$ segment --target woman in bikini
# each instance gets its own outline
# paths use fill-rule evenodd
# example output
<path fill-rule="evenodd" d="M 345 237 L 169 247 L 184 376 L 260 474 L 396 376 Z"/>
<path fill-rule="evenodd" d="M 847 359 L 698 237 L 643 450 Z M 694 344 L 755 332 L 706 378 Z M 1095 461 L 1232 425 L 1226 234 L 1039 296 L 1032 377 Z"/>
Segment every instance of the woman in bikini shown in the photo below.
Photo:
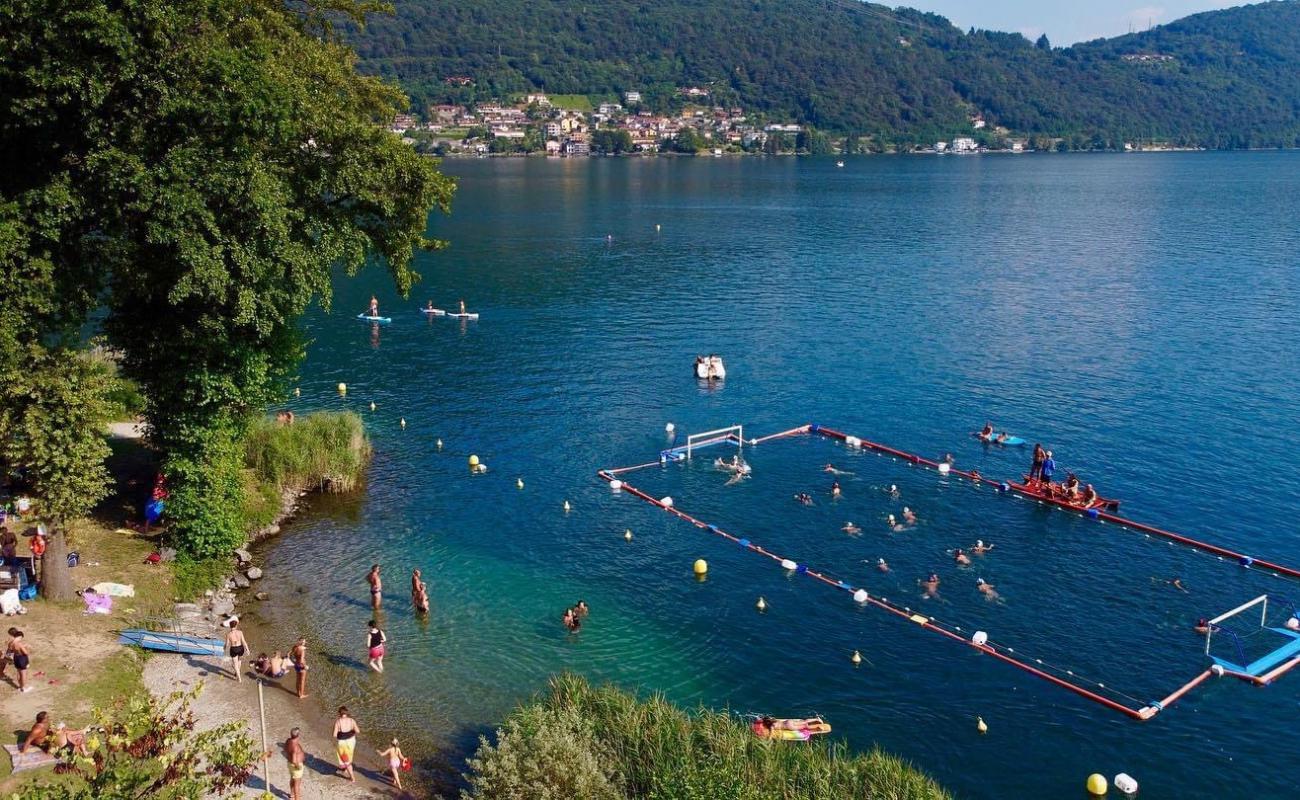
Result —
<path fill-rule="evenodd" d="M 359 729 L 356 722 L 351 716 L 346 706 L 340 706 L 333 730 L 336 741 L 336 751 L 339 767 L 351 782 L 356 780 L 353 771 L 353 760 L 356 742 Z"/>
<path fill-rule="evenodd" d="M 402 787 L 399 772 L 405 761 L 405 757 L 400 748 L 398 740 L 395 737 L 391 742 L 390 747 L 379 752 L 380 757 L 386 757 L 390 773 L 394 786 L 401 791 Z"/>
<path fill-rule="evenodd" d="M 369 623 L 369 629 L 367 637 L 369 661 L 370 668 L 380 673 L 384 672 L 383 661 L 385 649 L 386 636 L 382 630 L 377 627 L 376 621 L 372 619 Z"/>
<path fill-rule="evenodd" d="M 370 587 L 370 592 L 372 600 L 372 608 L 379 609 L 381 605 L 382 595 L 382 581 L 380 575 L 380 565 L 376 563 L 372 565 L 370 572 L 367 575 L 367 581 Z"/>

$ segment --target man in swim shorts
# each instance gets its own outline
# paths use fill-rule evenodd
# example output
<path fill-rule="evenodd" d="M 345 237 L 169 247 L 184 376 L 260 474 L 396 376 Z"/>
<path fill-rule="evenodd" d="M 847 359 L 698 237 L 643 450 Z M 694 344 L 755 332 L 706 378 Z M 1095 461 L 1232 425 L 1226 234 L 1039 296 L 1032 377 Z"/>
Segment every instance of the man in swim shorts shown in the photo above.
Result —
<path fill-rule="evenodd" d="M 290 778 L 290 800 L 300 800 L 300 794 L 301 780 L 305 771 L 305 751 L 301 743 L 300 735 L 301 731 L 297 726 L 290 731 L 289 737 L 284 744 L 283 750 L 288 766 Z"/>
<path fill-rule="evenodd" d="M 369 585 L 372 602 L 372 608 L 377 610 L 381 607 L 382 593 L 382 581 L 380 575 L 380 565 L 376 563 L 372 565 L 371 569 L 366 578 Z"/>
<path fill-rule="evenodd" d="M 17 672 L 17 680 L 18 690 L 22 693 L 30 692 L 30 687 L 26 686 L 25 679 L 26 673 L 30 665 L 30 651 L 25 641 L 23 632 L 15 627 L 8 630 L 10 638 L 7 648 L 12 662 Z"/>
<path fill-rule="evenodd" d="M 230 619 L 230 629 L 226 637 L 226 643 L 228 650 L 228 655 L 232 662 L 234 672 L 237 682 L 242 682 L 242 659 L 247 651 L 247 643 L 243 633 L 238 627 L 238 619 Z"/>

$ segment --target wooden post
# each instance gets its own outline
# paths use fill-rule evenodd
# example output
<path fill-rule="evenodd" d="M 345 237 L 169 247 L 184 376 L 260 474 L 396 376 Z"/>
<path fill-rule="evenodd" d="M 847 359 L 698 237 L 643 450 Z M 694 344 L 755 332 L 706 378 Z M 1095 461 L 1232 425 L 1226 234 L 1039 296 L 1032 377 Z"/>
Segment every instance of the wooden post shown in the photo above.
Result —
<path fill-rule="evenodd" d="M 257 682 L 258 690 L 259 711 L 261 726 L 261 734 L 264 769 L 264 780 L 266 792 L 273 794 L 269 771 L 269 760 L 270 752 L 268 748 L 263 689 L 264 681 L 259 677 Z"/>

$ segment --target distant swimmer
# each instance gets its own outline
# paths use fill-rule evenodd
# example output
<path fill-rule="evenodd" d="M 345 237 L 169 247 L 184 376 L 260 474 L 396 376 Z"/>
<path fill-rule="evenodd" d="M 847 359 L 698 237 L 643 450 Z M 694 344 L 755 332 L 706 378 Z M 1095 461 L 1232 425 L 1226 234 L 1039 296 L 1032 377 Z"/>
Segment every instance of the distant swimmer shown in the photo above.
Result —
<path fill-rule="evenodd" d="M 1199 618 L 1193 628 L 1196 633 L 1203 636 L 1208 635 L 1210 631 L 1210 626 L 1206 618 Z"/>
<path fill-rule="evenodd" d="M 893 514 L 889 514 L 886 519 L 887 525 L 893 532 L 901 532 L 906 530 L 906 526 L 898 522 L 896 518 Z"/>
<path fill-rule="evenodd" d="M 936 573 L 931 573 L 927 578 L 918 580 L 918 584 L 924 589 L 924 596 L 928 598 L 937 597 L 937 590 L 940 584 L 940 580 Z"/>
<path fill-rule="evenodd" d="M 912 525 L 916 524 L 917 518 L 914 512 L 913 513 L 909 507 L 903 507 L 902 514 L 903 518 L 907 524 Z"/>
<path fill-rule="evenodd" d="M 970 547 L 971 552 L 977 555 L 984 555 L 993 549 L 994 545 L 991 543 L 986 544 L 982 540 L 978 540 L 974 545 Z"/>
<path fill-rule="evenodd" d="M 997 444 L 1005 444 L 1009 438 L 1009 435 L 1004 431 L 998 434 L 994 440 Z"/>
<path fill-rule="evenodd" d="M 831 488 L 831 494 L 833 498 L 839 498 L 842 496 L 842 492 L 841 487 L 838 481 L 833 481 Z"/>
<path fill-rule="evenodd" d="M 725 482 L 724 486 L 731 486 L 739 484 L 744 480 L 750 477 L 749 475 L 743 472 L 738 471 L 733 473 L 729 479 Z"/>
<path fill-rule="evenodd" d="M 606 239 L 607 242 L 612 242 L 614 237 L 613 238 L 612 234 L 607 234 Z"/>
<path fill-rule="evenodd" d="M 1186 593 L 1191 593 L 1183 584 L 1180 577 L 1175 577 L 1168 579 L 1158 579 L 1153 577 L 1151 580 L 1155 582 L 1170 586 L 1179 591 Z"/>
<path fill-rule="evenodd" d="M 850 471 L 841 470 L 836 468 L 831 464 L 826 464 L 823 469 L 823 472 L 829 473 L 836 476 L 851 476 L 855 474 Z"/>
<path fill-rule="evenodd" d="M 807 493 L 802 492 L 794 494 L 794 499 L 799 503 L 803 505 L 809 506 L 813 505 L 813 498 Z"/>
<path fill-rule="evenodd" d="M 950 453 L 946 453 L 942 459 L 942 463 L 952 466 L 955 462 L 954 456 Z"/>
<path fill-rule="evenodd" d="M 878 558 L 876 565 L 877 568 L 880 572 L 885 573 L 889 572 L 890 568 L 885 559 L 881 558 Z"/>
<path fill-rule="evenodd" d="M 965 566 L 969 566 L 972 562 L 963 549 L 959 548 L 954 553 L 954 560 L 958 565 Z"/>
<path fill-rule="evenodd" d="M 567 608 L 563 614 L 562 621 L 567 630 L 572 633 L 578 631 L 581 626 L 581 616 L 572 608 Z"/>
<path fill-rule="evenodd" d="M 996 591 L 994 586 L 988 583 L 982 578 L 977 578 L 976 584 L 979 591 L 984 595 L 987 600 L 992 601 L 998 600 L 1000 596 Z"/>
<path fill-rule="evenodd" d="M 900 493 L 896 485 L 891 484 L 888 490 L 888 494 L 892 497 L 896 499 L 900 497 Z"/>
<path fill-rule="evenodd" d="M 978 435 L 981 440 L 987 441 L 991 439 L 994 432 L 994 427 L 991 421 L 987 421 Z"/>
<path fill-rule="evenodd" d="M 368 311 L 368 315 L 374 317 L 379 316 L 379 307 L 377 297 L 372 295 L 369 304 Z"/>
<path fill-rule="evenodd" d="M 861 533 L 861 528 L 849 520 L 841 529 L 842 531 L 849 534 L 856 534 Z"/>

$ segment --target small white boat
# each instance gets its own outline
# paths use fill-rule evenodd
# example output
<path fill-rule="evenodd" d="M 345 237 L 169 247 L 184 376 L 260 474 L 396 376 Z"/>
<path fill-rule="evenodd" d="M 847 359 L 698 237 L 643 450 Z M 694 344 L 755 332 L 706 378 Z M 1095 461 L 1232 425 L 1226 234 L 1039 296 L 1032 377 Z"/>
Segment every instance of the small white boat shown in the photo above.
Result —
<path fill-rule="evenodd" d="M 712 355 L 705 357 L 697 356 L 694 368 L 695 374 L 697 378 L 705 380 L 718 380 L 725 379 L 726 375 L 726 370 L 721 357 L 716 355 Z"/>
<path fill-rule="evenodd" d="M 845 166 L 845 162 L 841 160 L 836 162 L 836 167 L 838 168 L 842 168 Z"/>

